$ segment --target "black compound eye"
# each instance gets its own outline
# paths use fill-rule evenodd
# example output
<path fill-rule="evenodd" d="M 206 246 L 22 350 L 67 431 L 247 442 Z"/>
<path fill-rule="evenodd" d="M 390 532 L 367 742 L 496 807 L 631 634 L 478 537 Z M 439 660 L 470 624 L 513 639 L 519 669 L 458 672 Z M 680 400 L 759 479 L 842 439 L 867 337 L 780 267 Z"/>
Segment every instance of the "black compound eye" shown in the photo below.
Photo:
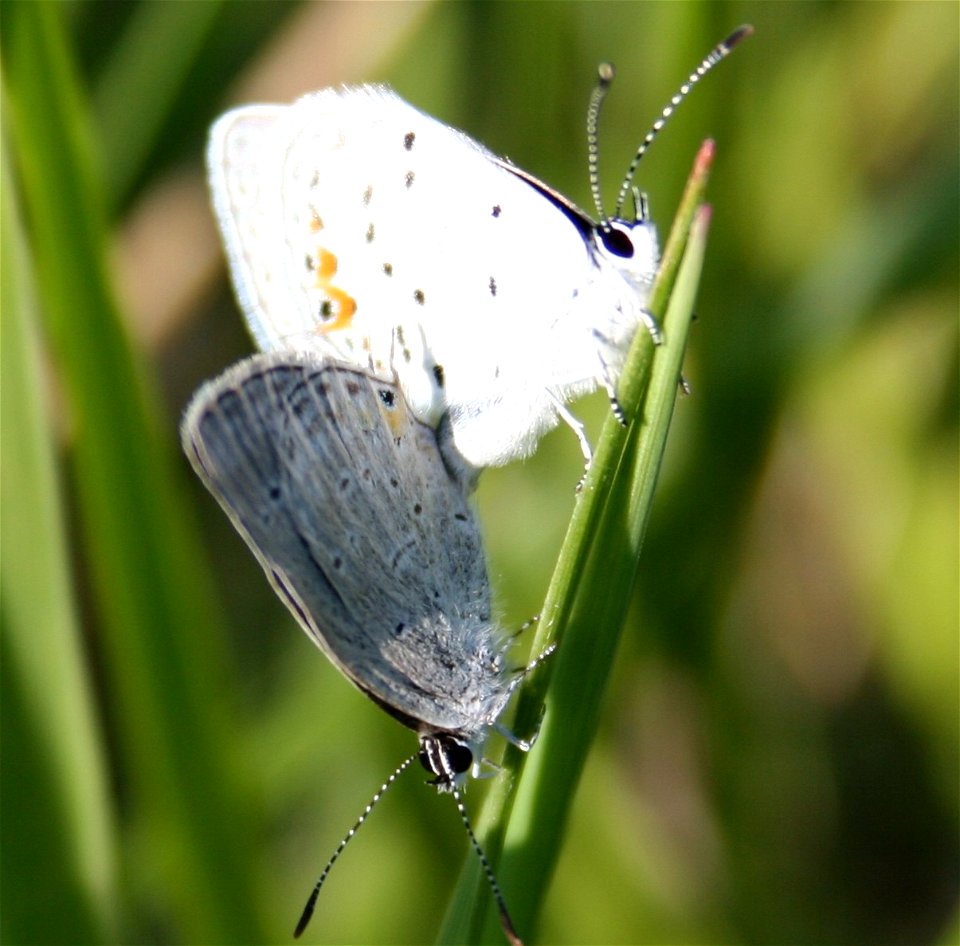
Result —
<path fill-rule="evenodd" d="M 450 768 L 457 774 L 461 774 L 469 771 L 473 764 L 473 754 L 469 747 L 461 743 L 453 742 L 445 746 L 445 751 Z"/>
<path fill-rule="evenodd" d="M 631 258 L 634 253 L 634 247 L 632 241 L 627 233 L 622 230 L 615 228 L 601 229 L 598 231 L 599 237 L 604 246 L 611 254 L 624 258 Z"/>

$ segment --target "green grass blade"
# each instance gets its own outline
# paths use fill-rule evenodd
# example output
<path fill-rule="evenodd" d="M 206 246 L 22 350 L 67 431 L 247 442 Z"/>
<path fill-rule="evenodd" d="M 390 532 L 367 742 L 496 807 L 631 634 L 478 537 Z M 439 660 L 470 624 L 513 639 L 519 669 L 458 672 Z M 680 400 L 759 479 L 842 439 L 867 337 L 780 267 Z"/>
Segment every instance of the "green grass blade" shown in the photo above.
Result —
<path fill-rule="evenodd" d="M 93 103 L 98 122 L 104 167 L 109 169 L 108 198 L 114 207 L 123 201 L 144 169 L 147 159 L 157 140 L 209 34 L 216 24 L 223 4 L 217 0 L 207 0 L 201 3 L 146 3 L 135 6 L 120 42 L 114 47 L 98 82 Z"/>
<path fill-rule="evenodd" d="M 2 595 L 2 693 L 4 841 L 0 849 L 3 883 L 0 887 L 3 942 L 116 942 L 116 834 L 100 732 L 81 645 L 80 631 L 72 590 L 60 492 L 49 431 L 32 282 L 25 237 L 10 176 L 4 139 L 0 185 L 0 242 L 5 269 L 0 290 L 0 383 L 3 407 L 1 487 L 4 498 L 1 542 L 7 553 L 0 563 Z"/>
<path fill-rule="evenodd" d="M 124 874 L 137 913 L 173 922 L 169 938 L 197 942 L 261 940 L 253 876 L 257 861 L 248 848 L 254 839 L 235 758 L 227 753 L 233 727 L 224 702 L 225 647 L 205 572 L 174 475 L 176 429 L 161 425 L 152 386 L 123 331 L 107 275 L 103 202 L 96 182 L 88 119 L 61 26 L 62 9 L 54 4 L 11 4 L 4 24 L 9 105 L 7 116 L 28 214 L 46 332 L 74 434 L 71 453 L 80 521 L 81 543 L 92 574 L 92 604 L 100 623 L 97 642 L 105 676 L 105 702 L 117 744 L 118 782 L 125 792 L 124 807 L 133 823 L 126 837 L 158 843 L 164 857 L 148 871 L 132 856 Z"/>
<path fill-rule="evenodd" d="M 513 747 L 506 749 L 503 775 L 494 781 L 477 823 L 478 833 L 508 895 L 514 923 L 521 935 L 533 929 L 562 842 L 565 821 L 598 720 L 604 688 L 618 642 L 671 417 L 706 240 L 706 213 L 698 217 L 713 151 L 710 142 L 700 152 L 672 231 L 649 305 L 656 316 L 662 314 L 664 343 L 656 348 L 646 332 L 638 332 L 627 362 L 618 396 L 630 423 L 625 430 L 612 416 L 608 417 L 557 563 L 533 649 L 536 654 L 554 639 L 563 643 L 544 670 L 533 675 L 519 697 L 515 729 L 522 733 L 533 729 L 549 682 L 549 706 L 536 749 L 526 758 Z M 488 889 L 472 855 L 465 864 L 438 939 L 442 942 L 496 942 L 497 932 Z"/>

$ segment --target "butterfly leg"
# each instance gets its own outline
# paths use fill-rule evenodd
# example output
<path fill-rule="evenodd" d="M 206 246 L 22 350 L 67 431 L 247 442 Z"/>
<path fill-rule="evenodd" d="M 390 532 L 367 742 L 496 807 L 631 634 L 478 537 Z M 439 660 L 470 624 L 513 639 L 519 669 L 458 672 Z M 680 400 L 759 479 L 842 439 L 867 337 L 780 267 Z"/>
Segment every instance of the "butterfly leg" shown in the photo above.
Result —
<path fill-rule="evenodd" d="M 642 323 L 647 330 L 654 344 L 658 346 L 663 343 L 663 338 L 660 326 L 653 313 L 644 308 L 640 312 L 640 318 Z"/>
<path fill-rule="evenodd" d="M 514 640 L 540 620 L 541 615 L 538 613 L 528 619 L 510 635 L 510 641 Z"/>
<path fill-rule="evenodd" d="M 533 732 L 531 736 L 527 739 L 521 739 L 503 725 L 496 722 L 492 728 L 511 744 L 515 746 L 523 752 L 529 752 L 533 747 L 538 739 L 543 717 L 545 711 L 545 707 L 541 707 L 540 714 Z"/>
<path fill-rule="evenodd" d="M 609 366 L 603 355 L 602 347 L 598 352 L 601 364 L 601 376 L 603 386 L 608 396 L 612 413 L 621 427 L 627 427 L 627 419 L 617 396 L 615 382 Z M 602 338 L 599 333 L 595 333 L 596 337 Z M 578 490 L 583 487 L 582 479 Z"/>
<path fill-rule="evenodd" d="M 558 643 L 554 642 L 549 645 L 536 657 L 525 666 L 512 671 L 517 675 L 511 683 L 511 690 L 516 688 L 520 683 L 544 661 L 555 652 Z M 539 619 L 539 614 L 535 619 L 531 619 L 531 624 L 533 620 Z"/>
<path fill-rule="evenodd" d="M 627 427 L 627 418 L 617 396 L 616 389 L 616 381 L 608 363 L 603 356 L 604 346 L 610 346 L 610 340 L 599 331 L 594 330 L 594 337 L 598 342 L 598 354 L 601 364 L 600 378 L 609 398 L 612 413 L 622 427 Z M 643 308 L 640 312 L 640 319 L 655 346 L 662 344 L 663 338 L 659 324 L 651 311 Z"/>
<path fill-rule="evenodd" d="M 619 401 L 614 384 L 613 384 L 606 375 L 603 384 L 608 396 L 612 413 L 620 426 L 625 428 L 627 425 L 627 417 Z"/>
<path fill-rule="evenodd" d="M 592 449 L 586 436 L 583 423 L 569 411 L 563 401 L 548 389 L 547 393 L 553 404 L 558 416 L 572 429 L 578 440 L 585 461 L 585 465 L 588 470 L 592 460 Z"/>
<path fill-rule="evenodd" d="M 500 723 L 494 723 L 492 727 L 509 742 L 524 752 L 528 752 L 534 745 L 538 736 L 544 708 L 541 708 L 541 716 L 537 723 L 533 735 L 527 740 L 521 739 Z M 519 684 L 557 649 L 557 643 L 553 642 L 549 645 L 535 658 L 525 666 L 514 671 L 515 676 L 510 685 L 511 690 L 515 689 Z"/>
<path fill-rule="evenodd" d="M 612 413 L 622 427 L 627 427 L 627 419 L 626 414 L 621 405 L 617 396 L 615 386 L 605 377 L 603 384 L 609 398 Z M 688 396 L 691 394 L 691 387 L 685 376 L 681 373 L 678 380 L 679 389 L 683 395 Z"/>

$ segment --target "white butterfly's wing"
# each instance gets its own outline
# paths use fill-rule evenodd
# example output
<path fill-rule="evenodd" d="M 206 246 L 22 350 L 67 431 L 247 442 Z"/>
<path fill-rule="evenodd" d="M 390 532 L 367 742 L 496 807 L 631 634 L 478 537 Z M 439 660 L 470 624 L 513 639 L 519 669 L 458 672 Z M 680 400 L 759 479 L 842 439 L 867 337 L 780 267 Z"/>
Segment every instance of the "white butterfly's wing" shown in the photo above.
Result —
<path fill-rule="evenodd" d="M 498 715 L 506 698 L 500 649 L 491 629 L 489 591 L 478 526 L 462 492 L 447 473 L 438 451 L 434 432 L 413 417 L 396 386 L 309 355 L 287 354 L 249 358 L 199 390 L 187 412 L 182 429 L 184 448 L 194 467 L 258 558 L 275 590 L 310 636 L 347 677 L 382 706 L 409 726 L 476 732 Z"/>
<path fill-rule="evenodd" d="M 476 142 L 409 106 L 387 88 L 365 87 L 340 91 L 331 89 L 307 96 L 290 106 L 252 106 L 231 111 L 217 122 L 211 136 L 209 163 L 216 208 L 241 296 L 256 337 L 266 348 L 287 347 L 289 338 L 328 327 L 340 313 L 321 313 L 318 303 L 338 289 L 358 303 L 351 328 L 381 331 L 384 324 L 426 322 L 432 331 L 464 329 L 464 315 L 444 315 L 467 305 L 475 317 L 496 327 L 505 308 L 526 311 L 524 324 L 548 322 L 584 279 L 590 260 L 577 229 Z M 537 285 L 539 272 L 552 273 L 554 285 Z"/>
<path fill-rule="evenodd" d="M 234 287 L 250 331 L 261 351 L 306 347 L 291 342 L 301 336 L 308 342 L 312 323 L 301 275 L 291 261 L 296 253 L 302 258 L 302 247 L 291 246 L 285 238 L 280 209 L 281 180 L 270 169 L 283 159 L 281 134 L 288 105 L 255 105 L 225 113 L 212 127 L 207 155 L 209 182 L 215 211 L 226 251 Z"/>

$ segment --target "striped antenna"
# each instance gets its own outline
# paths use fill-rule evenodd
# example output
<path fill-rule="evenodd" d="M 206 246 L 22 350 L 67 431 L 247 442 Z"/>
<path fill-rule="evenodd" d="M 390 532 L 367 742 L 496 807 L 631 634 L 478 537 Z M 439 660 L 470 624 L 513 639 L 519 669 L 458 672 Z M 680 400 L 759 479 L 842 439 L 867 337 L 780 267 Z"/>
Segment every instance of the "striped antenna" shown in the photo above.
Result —
<path fill-rule="evenodd" d="M 461 818 L 462 822 L 478 858 L 497 905 L 501 926 L 510 946 L 523 946 L 523 942 L 517 933 L 510 918 L 504 898 L 489 861 L 475 835 L 466 812 L 462 799 L 462 794 L 456 786 L 452 785 L 451 790 Z"/>
<path fill-rule="evenodd" d="M 641 159 L 675 110 L 704 75 L 710 71 L 730 53 L 741 41 L 753 34 L 753 27 L 747 24 L 739 27 L 713 49 L 680 87 L 663 110 L 642 141 L 627 171 L 619 192 L 613 218 L 619 218 L 628 195 L 631 190 L 634 175 Z M 601 74 L 601 80 L 591 100 L 591 110 L 599 114 L 600 104 L 606 92 Z M 591 167 L 591 188 L 595 175 L 596 155 L 591 162 L 588 151 L 588 161 Z M 604 217 L 599 202 L 597 189 L 594 196 L 603 221 Z M 594 101 L 597 97 L 599 100 L 594 109 Z M 594 130 L 594 153 L 595 149 L 595 128 Z"/>
<path fill-rule="evenodd" d="M 373 796 L 357 820 L 340 842 L 321 873 L 311 892 L 294 932 L 294 938 L 299 938 L 305 930 L 313 915 L 322 886 L 347 845 L 351 841 L 379 801 L 397 779 L 422 754 L 418 752 L 401 763 Z M 506 904 L 492 867 L 473 830 L 463 802 L 462 794 L 454 781 L 450 780 L 439 784 L 440 790 L 452 793 L 462 822 L 471 844 L 475 851 L 498 908 L 501 925 L 510 946 L 523 946 L 523 942 L 514 929 Z"/>
<path fill-rule="evenodd" d="M 293 934 L 295 938 L 299 938 L 305 930 L 313 914 L 322 887 L 333 866 L 340 856 L 347 845 L 355 835 L 379 801 L 396 780 L 419 756 L 419 752 L 408 758 L 399 765 L 373 796 L 358 819 L 340 842 L 321 873 L 310 895 Z"/>
<path fill-rule="evenodd" d="M 601 225 L 606 221 L 599 185 L 598 164 L 598 136 L 597 132 L 602 105 L 615 75 L 613 64 L 604 62 L 600 64 L 598 71 L 598 80 L 592 92 L 588 108 L 587 119 L 588 173 L 591 192 Z"/>

